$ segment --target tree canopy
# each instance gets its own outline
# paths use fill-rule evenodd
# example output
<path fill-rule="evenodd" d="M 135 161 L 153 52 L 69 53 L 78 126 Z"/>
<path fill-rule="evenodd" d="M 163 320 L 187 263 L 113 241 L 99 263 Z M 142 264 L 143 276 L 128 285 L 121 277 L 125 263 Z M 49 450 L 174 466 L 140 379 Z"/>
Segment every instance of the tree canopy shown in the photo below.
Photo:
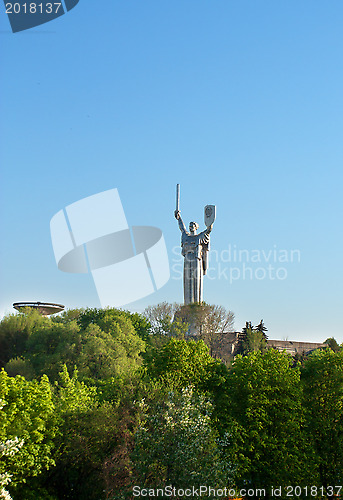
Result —
<path fill-rule="evenodd" d="M 0 374 L 0 497 L 8 494 L 28 500 L 124 500 L 131 497 L 134 485 L 151 488 L 170 484 L 182 488 L 206 483 L 214 488 L 233 488 L 241 498 L 240 488 L 266 489 L 266 495 L 256 493 L 255 497 L 269 499 L 272 486 L 312 486 L 326 489 L 323 494 L 329 498 L 336 492 L 330 485 L 343 484 L 343 352 L 334 339 L 327 339 L 328 348 L 315 351 L 296 364 L 290 355 L 268 348 L 263 320 L 255 327 L 248 321 L 241 337 L 242 354 L 225 363 L 214 358 L 213 341 L 219 334 L 232 329 L 233 314 L 223 308 L 202 303 L 184 307 L 165 303 L 149 308 L 143 315 L 115 309 L 77 309 L 66 311 L 56 317 L 46 318 L 31 310 L 5 317 L 0 323 L 0 360 L 4 368 Z"/>
<path fill-rule="evenodd" d="M 6 319 L 3 331 L 10 331 L 10 338 L 21 336 L 20 349 L 14 344 L 13 349 L 7 347 L 7 358 L 10 358 L 4 366 L 10 375 L 20 374 L 30 378 L 38 377 L 44 374 L 48 375 L 51 380 L 57 380 L 63 364 L 67 366 L 69 371 L 73 371 L 74 367 L 78 367 L 79 377 L 94 380 L 106 379 L 111 376 L 124 376 L 128 371 L 136 369 L 141 363 L 141 355 L 145 350 L 145 341 L 141 338 L 145 323 L 143 317 L 138 328 L 141 335 L 137 334 L 131 320 L 131 314 L 114 309 L 88 309 L 79 311 L 73 310 L 71 314 L 65 313 L 60 317 L 50 319 L 37 316 L 37 311 L 30 311 L 26 314 L 12 315 Z M 20 329 L 18 335 L 13 334 L 19 325 Z M 138 318 L 133 316 L 137 326 L 139 322 Z"/>

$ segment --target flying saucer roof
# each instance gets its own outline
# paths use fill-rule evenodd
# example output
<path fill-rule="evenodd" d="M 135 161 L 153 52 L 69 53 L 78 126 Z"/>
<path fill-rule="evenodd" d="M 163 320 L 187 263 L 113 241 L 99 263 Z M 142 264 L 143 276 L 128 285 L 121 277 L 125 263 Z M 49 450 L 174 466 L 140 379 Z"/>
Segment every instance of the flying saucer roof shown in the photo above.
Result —
<path fill-rule="evenodd" d="M 43 302 L 15 302 L 17 303 L 13 303 L 13 306 L 16 310 L 20 311 L 25 308 L 33 308 L 37 310 L 44 316 L 46 316 L 54 314 L 63 311 L 65 306 L 60 304 Z"/>

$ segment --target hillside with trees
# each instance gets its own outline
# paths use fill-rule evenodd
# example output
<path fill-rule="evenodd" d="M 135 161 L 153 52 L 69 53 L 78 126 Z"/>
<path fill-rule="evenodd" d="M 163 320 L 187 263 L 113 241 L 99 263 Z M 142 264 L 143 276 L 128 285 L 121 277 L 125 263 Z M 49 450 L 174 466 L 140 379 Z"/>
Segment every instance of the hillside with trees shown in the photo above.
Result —
<path fill-rule="evenodd" d="M 221 307 L 200 304 L 189 307 L 163 303 L 149 308 L 142 314 L 113 309 L 70 310 L 54 317 L 46 318 L 31 310 L 6 316 L 0 323 L 0 498 L 19 500 L 109 500 L 133 498 L 133 488 L 198 488 L 202 485 L 234 491 L 237 496 L 272 499 L 272 487 L 281 487 L 281 498 L 286 498 L 290 488 L 300 487 L 302 497 L 332 497 L 339 494 L 335 485 L 343 485 L 343 349 L 332 339 L 328 339 L 327 348 L 315 351 L 296 364 L 291 356 L 266 347 L 266 330 L 262 321 L 256 328 L 247 323 L 241 353 L 229 362 L 214 358 L 211 354 L 216 335 L 233 329 L 233 313 Z M 248 495 L 247 488 L 256 493 Z"/>

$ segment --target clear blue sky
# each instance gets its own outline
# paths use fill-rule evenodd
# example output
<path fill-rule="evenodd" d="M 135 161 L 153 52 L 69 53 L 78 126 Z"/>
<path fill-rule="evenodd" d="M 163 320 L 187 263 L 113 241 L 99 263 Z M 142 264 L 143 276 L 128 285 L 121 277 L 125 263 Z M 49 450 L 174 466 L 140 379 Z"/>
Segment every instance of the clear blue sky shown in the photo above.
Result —
<path fill-rule="evenodd" d="M 129 224 L 158 226 L 163 230 L 171 263 L 175 265 L 173 248 L 179 245 L 180 233 L 173 215 L 176 183 L 181 183 L 181 212 L 186 223 L 193 219 L 203 224 L 203 206 L 210 203 L 217 205 L 217 218 L 212 235 L 212 247 L 221 262 L 213 262 L 212 279 L 205 278 L 204 300 L 230 308 L 236 315 L 235 329 L 240 330 L 248 320 L 255 324 L 263 317 L 271 338 L 321 341 L 332 335 L 342 343 L 342 298 L 343 64 L 343 4 L 341 0 L 101 0 L 81 0 L 73 10 L 58 19 L 29 31 L 12 34 L 3 4 L 0 9 L 1 77 L 1 281 L 0 314 L 9 313 L 14 301 L 37 300 L 63 303 L 68 307 L 100 306 L 91 276 L 62 273 L 57 269 L 51 245 L 49 222 L 52 216 L 67 204 L 113 187 L 119 190 Z M 156 293 L 128 307 L 141 312 L 147 305 L 163 301 L 182 302 L 182 281 L 173 278 Z M 271 255 L 269 262 L 233 262 L 233 250 L 246 250 L 244 256 Z M 270 264 L 279 271 L 280 279 L 261 278 Z M 292 263 L 272 260 L 279 251 L 290 260 L 291 251 L 298 250 Z M 230 283 L 229 268 L 238 277 Z M 243 264 L 251 269 L 243 279 Z M 231 247 L 231 263 L 226 251 Z"/>

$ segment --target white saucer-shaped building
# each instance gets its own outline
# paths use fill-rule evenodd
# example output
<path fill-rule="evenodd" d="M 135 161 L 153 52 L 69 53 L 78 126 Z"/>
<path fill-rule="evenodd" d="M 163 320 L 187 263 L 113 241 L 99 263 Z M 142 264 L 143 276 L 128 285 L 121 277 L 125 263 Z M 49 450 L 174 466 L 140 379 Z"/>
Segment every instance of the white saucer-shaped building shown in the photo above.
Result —
<path fill-rule="evenodd" d="M 30 308 L 38 310 L 42 316 L 49 316 L 53 314 L 63 311 L 65 306 L 60 304 L 44 302 L 38 302 L 40 301 L 36 302 L 19 302 L 13 303 L 13 307 L 20 312 L 21 311 L 26 308 Z"/>

